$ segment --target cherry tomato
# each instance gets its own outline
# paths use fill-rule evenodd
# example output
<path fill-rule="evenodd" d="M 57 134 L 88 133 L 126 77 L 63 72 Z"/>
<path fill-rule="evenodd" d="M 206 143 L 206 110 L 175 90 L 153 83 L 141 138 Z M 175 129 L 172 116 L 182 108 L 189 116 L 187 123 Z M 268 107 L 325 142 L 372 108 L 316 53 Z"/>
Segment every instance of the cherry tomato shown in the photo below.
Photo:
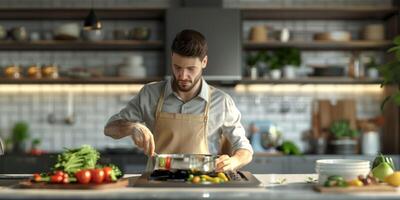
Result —
<path fill-rule="evenodd" d="M 107 182 L 111 182 L 112 180 L 111 176 L 112 170 L 112 168 L 110 167 L 105 167 L 103 168 L 104 174 L 104 181 Z"/>
<path fill-rule="evenodd" d="M 92 169 L 91 172 L 91 182 L 99 184 L 100 183 L 102 183 L 105 177 L 105 174 L 103 170 L 104 169 L 98 168 L 94 169 Z"/>
<path fill-rule="evenodd" d="M 85 169 L 78 171 L 75 175 L 79 183 L 84 184 L 86 184 L 90 182 L 91 178 L 91 174 L 89 170 Z"/>
<path fill-rule="evenodd" d="M 62 182 L 62 183 L 67 184 L 70 182 L 69 179 L 69 177 L 67 176 L 65 177 L 64 175 Z"/>
<path fill-rule="evenodd" d="M 63 181 L 63 177 L 59 175 L 52 175 L 50 178 L 50 182 L 53 183 L 61 183 Z"/>
<path fill-rule="evenodd" d="M 40 182 L 41 181 L 41 177 L 40 174 L 36 173 L 34 175 L 33 173 L 33 178 L 34 182 Z"/>

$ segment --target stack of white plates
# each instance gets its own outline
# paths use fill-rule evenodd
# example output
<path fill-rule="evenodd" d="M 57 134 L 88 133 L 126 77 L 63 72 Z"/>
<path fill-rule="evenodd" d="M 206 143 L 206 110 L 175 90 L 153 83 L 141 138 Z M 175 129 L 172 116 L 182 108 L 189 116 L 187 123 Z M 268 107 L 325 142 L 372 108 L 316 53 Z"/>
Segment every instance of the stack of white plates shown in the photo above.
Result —
<path fill-rule="evenodd" d="M 367 176 L 370 171 L 370 161 L 366 160 L 341 159 L 324 159 L 320 160 L 316 160 L 316 172 L 318 175 L 318 184 L 323 185 L 326 180 L 329 176 L 336 175 L 343 177 L 346 180 L 350 180 L 355 179 L 360 175 Z"/>

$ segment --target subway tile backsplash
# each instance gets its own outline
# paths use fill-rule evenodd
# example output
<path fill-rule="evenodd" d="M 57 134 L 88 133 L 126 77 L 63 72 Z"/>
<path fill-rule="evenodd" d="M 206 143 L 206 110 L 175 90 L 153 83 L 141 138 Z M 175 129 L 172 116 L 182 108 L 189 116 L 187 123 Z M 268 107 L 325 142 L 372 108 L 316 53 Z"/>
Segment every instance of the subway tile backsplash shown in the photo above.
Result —
<path fill-rule="evenodd" d="M 42 148 L 48 151 L 60 151 L 65 147 L 69 148 L 76 147 L 86 143 L 90 144 L 97 148 L 102 149 L 108 147 L 132 147 L 133 143 L 130 138 L 114 140 L 103 135 L 103 128 L 109 117 L 120 110 L 135 94 L 120 93 L 116 94 L 104 93 L 90 93 L 80 92 L 74 93 L 73 106 L 75 124 L 65 124 L 64 121 L 67 116 L 67 93 L 21 93 L 17 91 L 9 93 L 0 93 L 0 132 L 3 139 L 9 137 L 13 125 L 18 121 L 22 120 L 29 123 L 31 138 L 42 138 Z M 312 100 L 330 98 L 325 91 L 311 93 L 287 92 L 279 92 L 278 88 L 263 92 L 246 92 L 238 91 L 233 88 L 221 88 L 231 95 L 242 114 L 242 122 L 246 128 L 253 122 L 271 122 L 277 124 L 284 134 L 284 138 L 295 141 L 305 151 L 307 143 L 302 140 L 303 132 L 310 130 L 311 122 Z M 381 98 L 379 90 L 372 92 L 361 92 L 355 95 L 345 91 L 332 90 L 336 93 L 331 100 L 346 98 L 356 99 L 357 105 L 357 117 L 362 118 L 369 118 L 380 114 L 379 105 Z M 349 86 L 359 90 L 363 86 Z M 271 88 L 280 86 L 270 86 Z M 53 118 L 52 124 L 50 118 Z"/>

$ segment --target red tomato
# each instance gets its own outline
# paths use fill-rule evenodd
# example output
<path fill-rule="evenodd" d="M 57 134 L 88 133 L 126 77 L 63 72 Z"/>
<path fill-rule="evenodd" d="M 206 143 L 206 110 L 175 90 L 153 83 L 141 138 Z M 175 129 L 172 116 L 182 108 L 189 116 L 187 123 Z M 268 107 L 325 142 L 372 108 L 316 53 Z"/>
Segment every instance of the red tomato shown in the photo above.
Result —
<path fill-rule="evenodd" d="M 171 158 L 172 157 L 167 157 L 166 160 L 165 168 L 168 170 L 169 168 L 170 170 Z"/>
<path fill-rule="evenodd" d="M 75 175 L 79 183 L 86 184 L 90 182 L 91 178 L 91 174 L 89 170 L 85 169 L 78 171 Z"/>
<path fill-rule="evenodd" d="M 105 177 L 105 174 L 103 170 L 104 169 L 98 168 L 94 169 L 92 169 L 91 172 L 91 182 L 98 183 L 96 184 L 102 183 Z"/>
<path fill-rule="evenodd" d="M 63 181 L 63 177 L 59 175 L 52 175 L 50 178 L 50 182 L 53 183 L 61 183 Z"/>
<path fill-rule="evenodd" d="M 110 182 L 112 181 L 111 177 L 112 169 L 111 167 L 105 167 L 103 168 L 104 174 L 104 181 L 106 182 Z"/>
<path fill-rule="evenodd" d="M 54 172 L 54 175 L 63 176 L 64 174 L 64 172 L 59 170 L 58 170 Z"/>

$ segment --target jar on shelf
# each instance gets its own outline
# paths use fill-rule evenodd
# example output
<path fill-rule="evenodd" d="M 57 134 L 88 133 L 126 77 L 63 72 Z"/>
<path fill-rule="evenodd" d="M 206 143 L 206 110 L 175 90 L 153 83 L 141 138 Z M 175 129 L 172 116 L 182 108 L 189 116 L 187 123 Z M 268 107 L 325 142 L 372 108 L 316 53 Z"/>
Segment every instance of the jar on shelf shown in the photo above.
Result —
<path fill-rule="evenodd" d="M 42 76 L 41 70 L 41 66 L 38 64 L 33 64 L 29 66 L 27 70 L 27 76 L 30 78 L 41 78 Z"/>
<path fill-rule="evenodd" d="M 58 68 L 59 67 L 55 64 L 49 64 L 51 65 L 47 65 L 43 67 L 41 71 L 42 71 L 42 77 L 46 78 L 50 78 L 54 79 L 59 77 Z"/>
<path fill-rule="evenodd" d="M 20 69 L 20 68 L 17 64 L 13 64 L 11 65 L 10 65 L 4 68 L 4 73 L 5 77 L 10 78 L 16 79 L 21 78 Z"/>

